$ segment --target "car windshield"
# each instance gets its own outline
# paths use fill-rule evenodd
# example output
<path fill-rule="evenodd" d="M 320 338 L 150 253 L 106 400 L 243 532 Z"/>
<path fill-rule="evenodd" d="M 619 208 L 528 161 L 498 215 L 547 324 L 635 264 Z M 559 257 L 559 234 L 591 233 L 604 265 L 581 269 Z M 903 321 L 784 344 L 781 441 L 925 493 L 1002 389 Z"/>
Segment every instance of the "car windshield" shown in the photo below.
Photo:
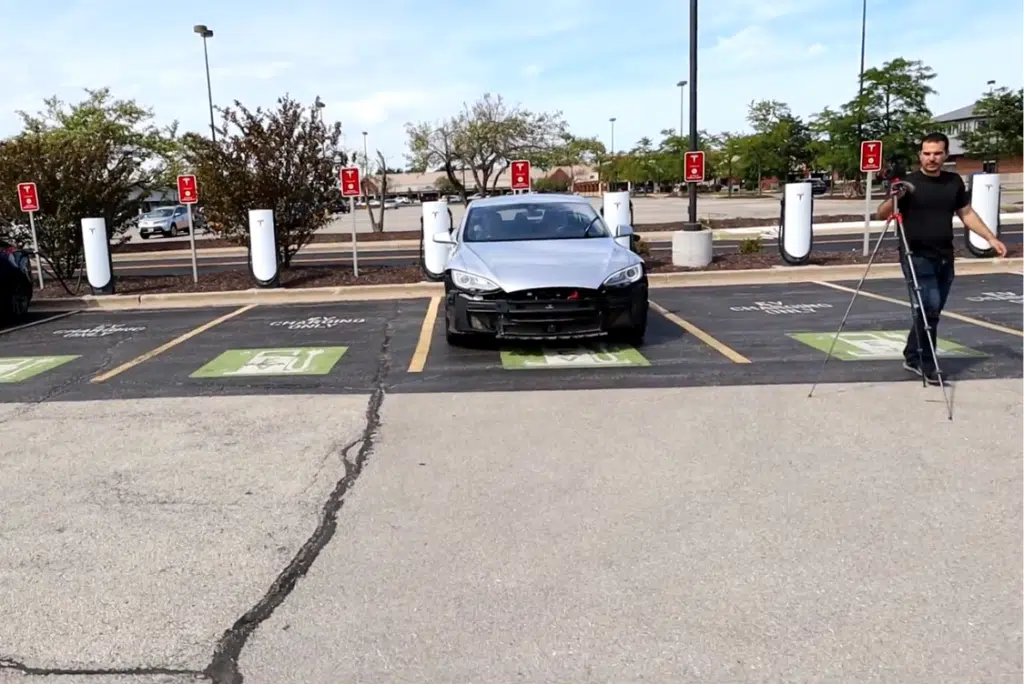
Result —
<path fill-rule="evenodd" d="M 151 212 L 146 215 L 147 218 L 157 218 L 171 216 L 173 212 L 173 208 L 165 208 L 163 209 L 158 209 Z"/>
<path fill-rule="evenodd" d="M 568 239 L 611 237 L 610 231 L 598 213 L 588 202 L 525 202 L 509 205 L 473 206 L 468 210 L 464 240 L 468 242 L 489 242 Z"/>

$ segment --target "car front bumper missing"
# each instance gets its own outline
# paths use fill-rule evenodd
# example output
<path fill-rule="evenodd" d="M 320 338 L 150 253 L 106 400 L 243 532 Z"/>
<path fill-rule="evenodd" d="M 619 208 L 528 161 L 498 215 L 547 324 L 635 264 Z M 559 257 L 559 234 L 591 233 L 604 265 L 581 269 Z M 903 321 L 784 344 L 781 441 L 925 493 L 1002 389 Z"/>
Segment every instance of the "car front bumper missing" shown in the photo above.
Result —
<path fill-rule="evenodd" d="M 489 335 L 501 339 L 538 340 L 577 339 L 603 337 L 645 322 L 648 303 L 648 282 L 644 279 L 625 287 L 594 290 L 578 288 L 541 288 L 522 292 L 473 295 L 450 288 L 446 296 L 446 312 L 448 329 L 453 333 Z"/>

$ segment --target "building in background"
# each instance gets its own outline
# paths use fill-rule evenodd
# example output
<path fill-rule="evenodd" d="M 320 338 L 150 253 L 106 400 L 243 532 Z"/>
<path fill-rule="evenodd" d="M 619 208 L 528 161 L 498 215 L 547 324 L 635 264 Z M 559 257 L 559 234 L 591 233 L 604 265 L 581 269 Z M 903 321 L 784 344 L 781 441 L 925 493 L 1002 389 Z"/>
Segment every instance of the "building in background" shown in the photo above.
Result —
<path fill-rule="evenodd" d="M 941 125 L 941 130 L 946 133 L 950 140 L 947 168 L 962 175 L 967 175 L 984 172 L 1019 176 L 1022 172 L 1022 155 L 994 159 L 974 159 L 967 156 L 962 143 L 958 135 L 975 130 L 984 120 L 983 116 L 975 114 L 975 105 L 972 104 L 934 117 L 933 122 Z"/>

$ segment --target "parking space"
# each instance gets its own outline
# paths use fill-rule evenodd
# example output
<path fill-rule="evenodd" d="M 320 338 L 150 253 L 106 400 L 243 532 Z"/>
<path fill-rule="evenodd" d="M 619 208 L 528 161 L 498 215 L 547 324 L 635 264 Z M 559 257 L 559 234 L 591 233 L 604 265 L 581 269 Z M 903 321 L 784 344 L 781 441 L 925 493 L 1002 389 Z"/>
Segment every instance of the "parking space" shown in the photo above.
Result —
<path fill-rule="evenodd" d="M 559 342 L 553 343 L 527 342 L 508 343 L 486 340 L 467 346 L 450 346 L 445 339 L 443 303 L 439 303 L 437 315 L 432 323 L 424 361 L 404 378 L 393 377 L 393 391 L 413 391 L 417 392 L 558 389 L 585 389 L 627 386 L 686 386 L 714 384 L 738 362 L 705 343 L 654 307 L 650 310 L 645 343 L 638 348 L 604 341 Z"/>
<path fill-rule="evenodd" d="M 551 344 L 478 344 L 471 347 L 452 347 L 445 341 L 443 302 L 424 299 L 186 310 L 49 314 L 0 333 L 0 401 L 27 401 L 301 392 L 370 392 L 384 369 L 389 392 L 575 389 L 838 382 L 880 382 L 912 379 L 899 365 L 910 321 L 907 293 L 899 279 L 870 281 L 854 305 L 823 373 L 821 369 L 857 283 L 801 283 L 719 287 L 653 289 L 647 341 L 637 348 L 600 342 Z M 1022 377 L 1020 277 L 1009 274 L 959 277 L 940 329 L 940 354 L 948 379 Z"/>
<path fill-rule="evenodd" d="M 80 312 L 69 315 L 47 315 L 27 327 L 23 325 L 0 334 L 0 401 L 34 402 L 58 395 L 64 398 L 88 385 L 93 377 L 127 362 L 154 348 L 222 315 L 231 309 L 208 309 L 167 312 L 142 311 L 120 312 Z"/>
<path fill-rule="evenodd" d="M 403 371 L 409 363 L 425 311 L 427 299 L 253 307 L 101 382 L 104 396 L 148 396 L 254 394 L 265 393 L 370 392 L 382 362 Z"/>
<path fill-rule="evenodd" d="M 853 296 L 853 289 L 813 283 L 784 284 L 654 290 L 653 296 L 661 305 L 699 327 L 724 345 L 751 360 L 744 383 L 812 383 L 818 375 Z M 823 382 L 877 382 L 905 380 L 909 375 L 900 367 L 902 351 L 911 322 L 905 287 L 902 299 L 897 296 L 902 281 L 873 281 L 876 288 L 891 288 L 894 296 L 885 300 L 867 296 L 857 297 L 832 352 L 830 364 L 821 377 Z M 945 318 L 939 329 L 939 355 L 949 379 L 1020 377 L 1020 338 L 964 320 Z"/>
<path fill-rule="evenodd" d="M 946 308 L 948 312 L 964 315 L 1020 331 L 1024 328 L 1024 277 L 1009 273 L 996 273 L 977 275 L 958 275 L 955 279 Z M 887 280 L 865 282 L 865 289 L 869 292 L 906 301 L 910 295 L 901 280 Z M 842 282 L 836 283 L 848 287 L 856 287 L 856 282 Z"/>

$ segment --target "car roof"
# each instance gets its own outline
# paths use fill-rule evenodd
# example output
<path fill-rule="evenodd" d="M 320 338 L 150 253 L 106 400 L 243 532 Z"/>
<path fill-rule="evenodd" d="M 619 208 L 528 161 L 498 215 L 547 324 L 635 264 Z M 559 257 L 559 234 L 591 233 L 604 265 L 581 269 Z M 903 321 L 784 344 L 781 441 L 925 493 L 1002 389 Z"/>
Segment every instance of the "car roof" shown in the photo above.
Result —
<path fill-rule="evenodd" d="M 578 195 L 566 193 L 525 193 L 527 194 L 505 195 L 474 199 L 468 209 L 475 207 L 511 207 L 525 203 L 538 204 L 574 202 L 589 205 L 589 199 Z"/>

